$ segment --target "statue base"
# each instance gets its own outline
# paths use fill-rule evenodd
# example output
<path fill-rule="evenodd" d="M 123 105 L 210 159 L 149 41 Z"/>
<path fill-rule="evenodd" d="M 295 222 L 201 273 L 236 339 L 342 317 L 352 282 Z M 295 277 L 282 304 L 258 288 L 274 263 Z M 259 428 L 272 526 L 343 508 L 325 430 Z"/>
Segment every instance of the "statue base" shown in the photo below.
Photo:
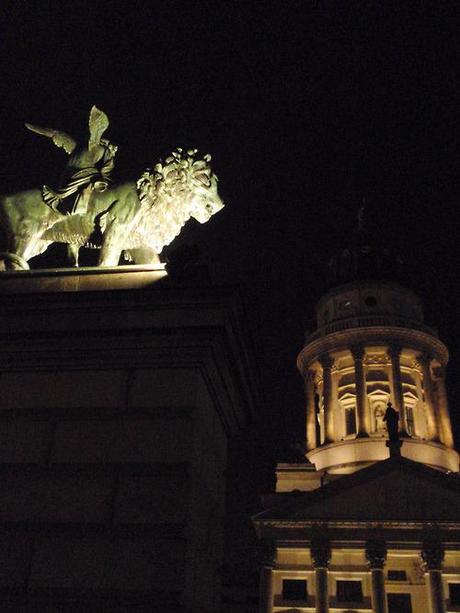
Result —
<path fill-rule="evenodd" d="M 388 440 L 386 441 L 386 445 L 389 449 L 390 453 L 390 457 L 396 457 L 400 458 L 401 456 L 401 449 L 403 442 L 404 441 L 397 439 L 399 440 Z"/>
<path fill-rule="evenodd" d="M 145 288 L 155 283 L 167 275 L 164 263 L 152 265 L 128 265 L 112 267 L 97 267 L 38 269 L 33 270 L 0 272 L 0 294 L 50 293 L 59 292 L 126 290 Z"/>

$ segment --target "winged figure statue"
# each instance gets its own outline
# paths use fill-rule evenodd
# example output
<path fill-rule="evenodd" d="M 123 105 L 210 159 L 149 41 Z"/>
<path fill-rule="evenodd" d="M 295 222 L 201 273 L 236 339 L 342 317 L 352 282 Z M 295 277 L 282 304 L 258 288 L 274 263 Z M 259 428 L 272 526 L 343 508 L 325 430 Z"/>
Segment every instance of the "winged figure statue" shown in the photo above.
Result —
<path fill-rule="evenodd" d="M 111 173 L 114 167 L 114 159 L 117 147 L 102 137 L 110 124 L 107 115 L 95 106 L 90 109 L 89 122 L 89 138 L 87 144 L 80 145 L 70 136 L 64 132 L 55 129 L 40 127 L 29 123 L 25 124 L 28 129 L 51 139 L 56 146 L 62 148 L 70 156 L 59 188 L 54 190 L 45 185 L 42 190 L 42 196 L 45 203 L 55 210 L 63 200 L 75 193 L 77 195 L 71 209 L 64 212 L 79 213 L 86 212 L 89 191 L 95 190 L 101 192 L 108 188 Z"/>

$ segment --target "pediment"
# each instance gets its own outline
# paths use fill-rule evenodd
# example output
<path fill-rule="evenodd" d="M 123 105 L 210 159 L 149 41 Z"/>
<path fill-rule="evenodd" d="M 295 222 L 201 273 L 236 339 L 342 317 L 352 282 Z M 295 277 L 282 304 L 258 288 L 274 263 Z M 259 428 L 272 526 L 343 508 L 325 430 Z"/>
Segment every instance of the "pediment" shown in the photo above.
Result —
<path fill-rule="evenodd" d="M 460 522 L 460 478 L 456 475 L 448 475 L 427 467 L 422 464 L 402 458 L 382 461 L 351 475 L 342 477 L 312 492 L 294 493 L 285 496 L 279 505 L 260 514 L 254 518 L 256 523 L 273 520 L 288 521 L 316 520 L 321 521 L 364 521 L 397 520 L 429 522 L 433 521 Z"/>

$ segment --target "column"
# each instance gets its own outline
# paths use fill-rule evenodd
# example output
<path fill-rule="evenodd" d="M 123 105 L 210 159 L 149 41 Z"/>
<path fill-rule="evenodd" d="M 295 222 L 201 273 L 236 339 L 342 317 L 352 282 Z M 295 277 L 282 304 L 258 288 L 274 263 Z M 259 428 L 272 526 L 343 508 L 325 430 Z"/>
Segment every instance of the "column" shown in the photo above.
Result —
<path fill-rule="evenodd" d="M 383 569 L 386 561 L 387 552 L 386 543 L 382 540 L 371 540 L 366 543 L 366 556 L 371 574 L 372 604 L 372 609 L 374 613 L 388 613 L 387 602 L 385 590 L 384 571 Z"/>
<path fill-rule="evenodd" d="M 314 378 L 315 374 L 313 370 L 308 370 L 306 374 L 305 381 L 306 405 L 307 416 L 306 417 L 306 428 L 307 450 L 309 451 L 317 447 L 317 420 L 315 400 L 315 389 Z"/>
<path fill-rule="evenodd" d="M 323 402 L 325 425 L 325 436 L 324 445 L 334 441 L 334 428 L 333 417 L 332 394 L 332 376 L 331 372 L 334 361 L 330 355 L 324 354 L 319 360 L 323 370 Z"/>
<path fill-rule="evenodd" d="M 313 538 L 311 544 L 311 554 L 315 571 L 316 603 L 316 613 L 329 613 L 328 571 L 328 567 L 331 556 L 331 551 L 329 542 L 324 538 L 318 536 Z"/>
<path fill-rule="evenodd" d="M 422 438 L 426 438 L 427 434 L 427 429 L 425 417 L 424 404 L 422 382 L 421 366 L 420 362 L 416 359 L 415 377 L 417 389 L 417 413 L 415 421 L 415 430 L 416 434 Z"/>
<path fill-rule="evenodd" d="M 425 400 L 427 411 L 427 436 L 428 440 L 439 441 L 439 436 L 434 405 L 433 390 L 431 372 L 431 356 L 424 354 L 419 357 L 419 360 L 422 366 L 423 380 L 423 385 L 425 396 Z"/>
<path fill-rule="evenodd" d="M 366 381 L 363 363 L 364 354 L 364 350 L 361 346 L 351 347 L 351 350 L 354 362 L 355 376 L 356 401 L 357 417 L 357 438 L 368 437 L 370 431 L 367 398 Z"/>
<path fill-rule="evenodd" d="M 425 539 L 423 543 L 421 555 L 424 565 L 427 578 L 428 598 L 430 605 L 430 613 L 446 613 L 446 605 L 443 591 L 442 576 L 442 564 L 444 557 L 444 552 L 441 541 L 435 536 L 433 539 L 431 535 Z"/>
<path fill-rule="evenodd" d="M 394 408 L 399 411 L 399 427 L 400 437 L 408 437 L 404 404 L 400 364 L 400 359 L 402 348 L 393 344 L 389 349 L 389 356 L 391 360 L 392 386 Z"/>
<path fill-rule="evenodd" d="M 272 613 L 274 596 L 273 569 L 275 565 L 274 559 L 275 557 L 275 549 L 272 541 L 261 541 L 259 551 L 261 559 L 261 565 L 259 589 L 259 613 Z"/>
<path fill-rule="evenodd" d="M 433 369 L 433 373 L 436 381 L 438 413 L 440 422 L 440 431 L 443 444 L 450 448 L 454 448 L 454 444 L 450 416 L 449 412 L 447 395 L 445 381 L 445 366 L 440 366 Z"/>

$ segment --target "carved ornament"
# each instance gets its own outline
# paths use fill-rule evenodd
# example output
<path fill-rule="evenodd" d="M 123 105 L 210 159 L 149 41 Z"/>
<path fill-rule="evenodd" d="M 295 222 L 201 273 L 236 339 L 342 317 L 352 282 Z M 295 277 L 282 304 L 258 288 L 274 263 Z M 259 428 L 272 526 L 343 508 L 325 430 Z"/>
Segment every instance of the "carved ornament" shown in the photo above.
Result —
<path fill-rule="evenodd" d="M 386 561 L 387 554 L 387 550 L 386 541 L 379 539 L 375 539 L 366 542 L 366 548 L 365 552 L 368 563 L 370 569 L 383 569 Z"/>
<path fill-rule="evenodd" d="M 441 570 L 444 557 L 444 548 L 440 536 L 439 530 L 434 526 L 430 526 L 425 528 L 422 541 L 422 547 L 421 556 L 426 570 Z"/>
<path fill-rule="evenodd" d="M 391 363 L 389 357 L 385 354 L 367 354 L 363 361 L 365 365 L 388 365 Z"/>

